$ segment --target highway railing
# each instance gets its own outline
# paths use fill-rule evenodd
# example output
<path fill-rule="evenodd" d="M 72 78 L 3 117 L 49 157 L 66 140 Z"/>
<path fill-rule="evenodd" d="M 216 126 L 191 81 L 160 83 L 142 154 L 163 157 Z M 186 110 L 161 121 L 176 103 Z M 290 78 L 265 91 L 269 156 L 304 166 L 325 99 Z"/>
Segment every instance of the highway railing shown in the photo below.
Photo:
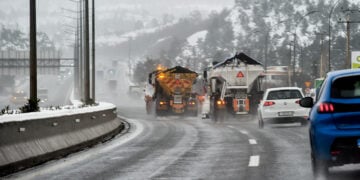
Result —
<path fill-rule="evenodd" d="M 115 105 L 107 103 L 101 103 L 97 106 L 82 108 L 43 112 L 0 116 L 0 177 L 38 164 L 44 163 L 49 160 L 61 157 L 73 152 L 78 151 L 84 148 L 106 140 L 119 133 L 124 127 L 123 122 L 117 118 L 116 109 Z"/>

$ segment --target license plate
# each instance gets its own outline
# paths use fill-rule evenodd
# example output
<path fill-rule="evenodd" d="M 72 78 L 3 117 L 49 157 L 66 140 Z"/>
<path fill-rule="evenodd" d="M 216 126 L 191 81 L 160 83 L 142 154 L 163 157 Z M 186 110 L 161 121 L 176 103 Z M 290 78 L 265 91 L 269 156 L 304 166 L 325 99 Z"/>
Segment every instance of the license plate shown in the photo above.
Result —
<path fill-rule="evenodd" d="M 357 139 L 357 145 L 359 149 L 360 147 L 360 139 Z"/>
<path fill-rule="evenodd" d="M 182 104 L 182 96 L 180 95 L 174 95 L 174 104 Z"/>
<path fill-rule="evenodd" d="M 279 112 L 278 115 L 281 116 L 293 116 L 293 112 L 291 111 L 287 111 L 285 112 Z"/>

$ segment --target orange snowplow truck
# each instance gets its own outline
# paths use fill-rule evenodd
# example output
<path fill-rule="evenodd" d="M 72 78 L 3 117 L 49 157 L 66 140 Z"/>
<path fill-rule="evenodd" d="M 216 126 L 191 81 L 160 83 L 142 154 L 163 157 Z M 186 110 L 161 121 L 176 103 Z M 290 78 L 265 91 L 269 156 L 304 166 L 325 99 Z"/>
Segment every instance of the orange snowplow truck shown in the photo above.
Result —
<path fill-rule="evenodd" d="M 192 97 L 192 88 L 198 75 L 197 73 L 181 66 L 177 66 L 169 69 L 157 70 L 149 74 L 149 84 L 153 85 L 155 91 L 153 97 L 154 102 L 155 100 L 155 111 L 156 115 L 181 114 L 185 114 L 190 115 L 197 116 L 198 110 L 198 103 L 197 99 Z"/>

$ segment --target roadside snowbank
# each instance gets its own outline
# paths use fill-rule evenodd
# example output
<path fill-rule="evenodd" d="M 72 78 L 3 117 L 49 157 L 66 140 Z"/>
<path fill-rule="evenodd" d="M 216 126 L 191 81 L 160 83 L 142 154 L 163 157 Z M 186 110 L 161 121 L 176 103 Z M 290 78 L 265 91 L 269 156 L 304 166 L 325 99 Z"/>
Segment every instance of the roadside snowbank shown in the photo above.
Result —
<path fill-rule="evenodd" d="M 115 108 L 117 107 L 113 104 L 104 102 L 99 102 L 97 105 L 93 106 L 88 106 L 82 107 L 82 103 L 77 103 L 71 106 L 65 106 L 60 108 L 62 109 L 58 110 L 47 110 L 43 109 L 39 112 L 26 113 L 16 114 L 5 114 L 0 116 L 0 123 L 13 122 L 19 122 L 29 120 L 41 119 L 59 117 L 68 115 L 72 115 L 88 113 L 105 110 L 108 109 Z"/>

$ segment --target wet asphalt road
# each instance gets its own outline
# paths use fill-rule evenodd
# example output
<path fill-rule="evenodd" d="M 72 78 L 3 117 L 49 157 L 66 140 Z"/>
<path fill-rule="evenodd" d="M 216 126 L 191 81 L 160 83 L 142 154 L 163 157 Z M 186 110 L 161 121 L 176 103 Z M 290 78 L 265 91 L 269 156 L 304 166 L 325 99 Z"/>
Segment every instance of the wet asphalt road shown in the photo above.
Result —
<path fill-rule="evenodd" d="M 308 127 L 302 127 L 298 124 L 276 125 L 267 126 L 263 129 L 257 129 L 256 117 L 248 116 L 231 117 L 223 122 L 216 122 L 198 117 L 179 117 L 175 116 L 163 117 L 156 117 L 145 114 L 143 105 L 132 105 L 128 104 L 118 107 L 120 117 L 125 118 L 128 123 L 127 130 L 110 141 L 71 155 L 62 159 L 52 161 L 44 164 L 7 177 L 11 179 L 234 179 L 259 180 L 263 179 L 276 180 L 289 180 L 312 179 L 308 140 Z M 356 167 L 331 169 L 330 179 L 358 179 L 359 174 Z"/>
<path fill-rule="evenodd" d="M 47 179 L 73 179 L 77 180 L 86 179 L 140 179 L 225 179 L 248 180 L 308 180 L 313 179 L 311 170 L 310 157 L 310 150 L 308 136 L 308 127 L 303 127 L 298 124 L 277 125 L 267 126 L 263 129 L 258 129 L 256 116 L 244 116 L 230 117 L 222 122 L 216 122 L 198 117 L 183 117 L 173 116 L 156 118 L 152 115 L 147 115 L 145 111 L 145 104 L 141 97 L 129 98 L 127 93 L 128 87 L 128 80 L 125 71 L 119 71 L 123 74 L 117 75 L 120 86 L 115 90 L 109 90 L 106 85 L 107 81 L 98 81 L 97 100 L 114 103 L 118 105 L 119 116 L 125 119 L 128 123 L 127 129 L 113 139 L 109 141 L 70 155 L 64 158 L 52 161 L 36 167 L 6 177 L 6 179 L 33 179 L 38 180 Z M 329 179 L 333 180 L 360 179 L 360 165 L 355 165 L 331 169 Z M 126 64 L 121 64 L 123 69 L 127 67 Z"/>

